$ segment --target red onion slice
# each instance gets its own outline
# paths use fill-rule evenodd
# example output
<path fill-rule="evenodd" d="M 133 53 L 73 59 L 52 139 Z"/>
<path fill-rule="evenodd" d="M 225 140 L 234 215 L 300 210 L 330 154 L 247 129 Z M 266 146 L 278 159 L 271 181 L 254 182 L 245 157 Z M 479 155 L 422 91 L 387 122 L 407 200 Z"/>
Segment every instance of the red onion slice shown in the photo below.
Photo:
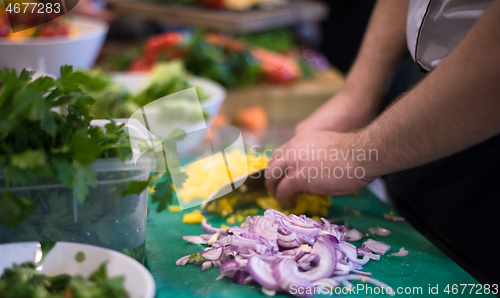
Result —
<path fill-rule="evenodd" d="M 390 246 L 382 242 L 376 241 L 372 239 L 369 239 L 363 243 L 362 246 L 363 247 L 370 249 L 373 252 L 378 254 L 383 255 L 390 249 Z"/>
<path fill-rule="evenodd" d="M 315 243 L 312 248 L 311 255 L 315 255 L 319 256 L 320 260 L 317 265 L 317 266 L 310 270 L 305 272 L 300 272 L 298 275 L 309 280 L 314 281 L 323 278 L 332 276 L 336 266 L 337 265 L 336 252 L 332 242 L 328 240 L 321 236 Z"/>
<path fill-rule="evenodd" d="M 373 278 L 368 276 L 353 274 L 349 274 L 351 275 L 345 275 L 331 278 L 335 281 L 339 282 L 351 280 L 359 280 L 372 283 L 373 284 L 378 287 L 383 288 L 385 292 L 392 296 L 396 295 L 395 294 L 394 290 L 389 286 L 388 285 Z"/>
<path fill-rule="evenodd" d="M 409 251 L 404 249 L 404 247 L 403 247 L 396 253 L 389 254 L 392 256 L 407 256 L 409 253 Z"/>
<path fill-rule="evenodd" d="M 384 219 L 391 221 L 405 221 L 405 218 L 403 217 L 399 217 L 384 213 Z"/>
<path fill-rule="evenodd" d="M 199 236 L 192 236 L 188 235 L 186 236 L 182 236 L 182 239 L 189 242 L 193 244 L 207 244 L 208 242 L 208 240 L 205 240 L 203 237 Z"/>
<path fill-rule="evenodd" d="M 213 249 L 209 249 L 199 253 L 201 256 L 207 260 L 212 261 L 216 261 L 221 258 L 223 252 L 223 248 L 221 247 L 220 247 Z"/>
<path fill-rule="evenodd" d="M 223 229 L 221 229 L 215 228 L 210 225 L 207 223 L 205 218 L 203 218 L 201 224 L 201 228 L 206 232 L 212 234 L 217 233 L 217 232 L 221 234 L 219 235 L 227 235 L 227 230 Z"/>
<path fill-rule="evenodd" d="M 190 255 L 189 255 L 182 257 L 177 260 L 175 264 L 179 266 L 184 266 L 189 260 Z"/>
<path fill-rule="evenodd" d="M 211 265 L 213 265 L 211 261 L 209 261 L 202 263 L 202 264 L 200 268 L 200 271 L 203 271 L 211 267 L 213 266 Z"/>
<path fill-rule="evenodd" d="M 378 228 L 370 228 L 368 229 L 370 234 L 375 234 L 382 237 L 386 237 L 390 235 L 391 233 L 392 232 L 388 230 L 380 227 L 376 227 Z"/>
<path fill-rule="evenodd" d="M 356 229 L 351 229 L 347 231 L 345 235 L 346 236 L 348 237 L 348 241 L 357 241 L 363 238 L 364 237 L 363 233 L 362 233 Z"/>
<path fill-rule="evenodd" d="M 282 289 L 291 294 L 295 296 L 302 297 L 313 297 L 314 288 L 310 280 L 300 276 L 299 273 L 298 268 L 293 260 L 287 259 L 282 259 L 276 263 L 272 269 L 272 274 L 274 278 L 278 283 Z M 297 291 L 300 287 L 303 291 Z"/>
<path fill-rule="evenodd" d="M 250 257 L 247 264 L 247 269 L 251 276 L 261 285 L 265 288 L 278 291 L 281 289 L 276 281 L 273 276 L 270 264 L 266 262 L 257 256 L 253 255 L 255 256 Z"/>

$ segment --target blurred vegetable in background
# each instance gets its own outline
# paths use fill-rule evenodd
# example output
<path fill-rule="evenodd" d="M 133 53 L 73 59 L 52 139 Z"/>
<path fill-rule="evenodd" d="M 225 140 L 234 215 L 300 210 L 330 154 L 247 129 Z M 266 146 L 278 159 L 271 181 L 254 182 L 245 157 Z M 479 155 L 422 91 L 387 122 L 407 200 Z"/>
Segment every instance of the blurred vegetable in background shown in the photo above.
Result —
<path fill-rule="evenodd" d="M 139 93 L 133 93 L 127 90 L 126 87 L 113 81 L 111 77 L 98 70 L 84 71 L 82 70 L 76 71 L 93 84 L 82 86 L 82 89 L 90 94 L 97 100 L 93 106 L 91 112 L 98 119 L 104 119 L 108 117 L 115 118 L 128 118 L 141 107 L 153 101 L 176 92 L 190 88 L 194 86 L 189 82 L 190 74 L 185 70 L 184 66 L 180 60 L 170 62 L 157 64 L 153 69 L 147 80 L 146 85 Z M 175 107 L 171 107 L 170 112 L 186 117 L 195 110 L 192 106 L 187 106 L 180 99 Z M 195 87 L 199 98 L 200 102 L 209 98 L 199 87 Z"/>
<path fill-rule="evenodd" d="M 242 35 L 240 39 L 231 38 L 223 35 L 198 31 L 192 34 L 185 34 L 175 31 L 167 32 L 156 35 L 147 40 L 142 50 L 135 48 L 120 56 L 114 57 L 109 59 L 110 66 L 118 70 L 128 69 L 129 71 L 146 72 L 151 70 L 157 63 L 179 59 L 183 61 L 188 71 L 195 75 L 213 80 L 229 88 L 237 88 L 255 84 L 263 80 L 274 83 L 289 83 L 301 78 L 309 78 L 314 74 L 313 69 L 294 51 L 296 47 L 291 34 L 286 30 L 273 30 L 263 33 Z"/>

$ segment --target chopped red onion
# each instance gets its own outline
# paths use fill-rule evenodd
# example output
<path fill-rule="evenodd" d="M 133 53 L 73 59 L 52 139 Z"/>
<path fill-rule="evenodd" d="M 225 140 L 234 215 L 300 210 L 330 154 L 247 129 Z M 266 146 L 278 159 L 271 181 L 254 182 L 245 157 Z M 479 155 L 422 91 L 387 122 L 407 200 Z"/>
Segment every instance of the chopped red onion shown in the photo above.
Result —
<path fill-rule="evenodd" d="M 405 218 L 403 217 L 399 217 L 384 213 L 384 219 L 391 221 L 405 221 Z"/>
<path fill-rule="evenodd" d="M 386 291 L 385 292 L 392 296 L 396 295 L 395 294 L 394 290 L 389 286 L 388 285 L 373 278 L 367 276 L 355 274 L 348 274 L 350 275 L 345 275 L 331 278 L 335 281 L 340 282 L 348 280 L 359 280 L 369 282 L 373 284 L 378 287 L 382 288 Z"/>
<path fill-rule="evenodd" d="M 183 236 L 186 241 L 200 245 L 211 245 L 198 254 L 204 259 L 196 262 L 201 264 L 201 271 L 213 267 L 219 267 L 220 273 L 216 280 L 224 277 L 231 278 L 238 284 L 248 284 L 254 282 L 260 284 L 265 292 L 273 295 L 281 290 L 302 297 L 311 297 L 315 287 L 336 287 L 341 284 L 350 285 L 349 279 L 359 279 L 359 275 L 368 280 L 371 273 L 360 271 L 370 259 L 378 260 L 391 248 L 387 244 L 369 239 L 359 248 L 346 241 L 356 241 L 364 237 L 359 231 L 336 225 L 323 218 L 322 224 L 305 216 L 287 215 L 269 208 L 262 216 L 247 217 L 243 227 L 232 227 L 227 230 L 215 228 L 207 224 L 206 219 L 201 222 L 202 229 L 208 233 L 197 236 Z M 176 265 L 183 265 L 194 261 L 185 256 L 176 261 Z M 300 286 L 305 291 L 292 291 Z M 386 286 L 385 284 L 372 280 L 377 284 Z"/>
<path fill-rule="evenodd" d="M 213 266 L 211 265 L 213 265 L 211 261 L 209 261 L 202 263 L 202 266 L 200 267 L 200 271 L 203 271 L 211 267 Z"/>
<path fill-rule="evenodd" d="M 248 259 L 247 269 L 251 276 L 261 285 L 265 288 L 271 290 L 275 290 L 279 291 L 281 289 L 276 281 L 273 276 L 270 264 L 259 257 L 255 255 Z"/>
<path fill-rule="evenodd" d="M 382 237 L 386 237 L 390 235 L 391 233 L 392 232 L 388 230 L 380 227 L 376 227 L 378 228 L 370 228 L 368 229 L 370 234 L 375 234 Z"/>
<path fill-rule="evenodd" d="M 217 233 L 217 232 L 221 234 L 219 235 L 227 235 L 227 230 L 223 229 L 215 228 L 210 225 L 207 223 L 205 218 L 203 218 L 201 224 L 201 228 L 206 232 L 212 234 Z"/>
<path fill-rule="evenodd" d="M 376 241 L 372 239 L 369 239 L 363 243 L 362 246 L 363 247 L 370 249 L 373 252 L 380 255 L 384 255 L 390 248 L 390 246 L 382 242 Z"/>
<path fill-rule="evenodd" d="M 346 232 L 345 236 L 347 236 L 349 241 L 357 241 L 363 238 L 364 237 L 363 233 L 362 233 L 356 229 L 351 229 Z"/>
<path fill-rule="evenodd" d="M 221 258 L 223 252 L 223 248 L 221 247 L 220 247 L 213 249 L 209 249 L 199 253 L 204 259 L 211 261 L 215 261 Z"/>
<path fill-rule="evenodd" d="M 404 249 L 404 247 L 403 247 L 396 253 L 389 254 L 392 256 L 407 256 L 409 253 L 409 251 Z"/>
<path fill-rule="evenodd" d="M 182 257 L 176 261 L 176 265 L 180 266 L 184 266 L 189 260 L 190 255 L 189 255 Z"/>
<path fill-rule="evenodd" d="M 199 236 L 187 236 L 189 235 L 181 237 L 185 240 L 193 244 L 208 244 L 208 240 L 205 240 L 203 237 Z"/>

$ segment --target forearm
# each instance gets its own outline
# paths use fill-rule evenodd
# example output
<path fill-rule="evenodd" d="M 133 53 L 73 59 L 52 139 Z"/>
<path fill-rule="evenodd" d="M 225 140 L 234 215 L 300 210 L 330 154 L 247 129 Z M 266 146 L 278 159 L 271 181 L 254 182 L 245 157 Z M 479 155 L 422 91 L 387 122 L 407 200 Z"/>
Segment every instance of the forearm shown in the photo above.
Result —
<path fill-rule="evenodd" d="M 361 94 L 358 98 L 369 100 L 380 99 L 384 94 L 389 81 L 396 66 L 400 62 L 406 51 L 406 24 L 409 0 L 379 0 L 377 2 L 368 25 L 366 33 L 356 59 L 347 77 L 345 87 Z"/>
<path fill-rule="evenodd" d="M 427 163 L 452 154 L 492 137 L 500 132 L 500 36 L 496 31 L 500 26 L 500 2 L 495 2 L 478 21 L 467 35 L 441 64 L 418 85 L 399 100 L 381 116 L 360 133 L 358 141 L 368 147 L 379 150 L 380 156 L 379 163 L 368 165 L 372 175 L 377 176 Z"/>

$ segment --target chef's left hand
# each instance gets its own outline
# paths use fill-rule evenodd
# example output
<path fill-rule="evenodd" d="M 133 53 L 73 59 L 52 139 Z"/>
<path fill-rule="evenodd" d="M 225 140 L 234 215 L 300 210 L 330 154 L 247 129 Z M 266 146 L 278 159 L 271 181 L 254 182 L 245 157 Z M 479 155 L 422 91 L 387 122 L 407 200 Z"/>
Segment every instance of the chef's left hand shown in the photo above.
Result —
<path fill-rule="evenodd" d="M 377 176 L 372 176 L 374 164 L 379 154 L 362 147 L 357 133 L 342 133 L 319 131 L 313 132 L 303 132 L 298 134 L 291 140 L 277 149 L 272 156 L 265 174 L 267 189 L 279 200 L 283 207 L 287 208 L 292 205 L 292 198 L 295 193 L 302 192 L 330 195 L 345 195 L 361 189 L 374 180 Z M 373 161 L 368 161 L 369 157 Z"/>

